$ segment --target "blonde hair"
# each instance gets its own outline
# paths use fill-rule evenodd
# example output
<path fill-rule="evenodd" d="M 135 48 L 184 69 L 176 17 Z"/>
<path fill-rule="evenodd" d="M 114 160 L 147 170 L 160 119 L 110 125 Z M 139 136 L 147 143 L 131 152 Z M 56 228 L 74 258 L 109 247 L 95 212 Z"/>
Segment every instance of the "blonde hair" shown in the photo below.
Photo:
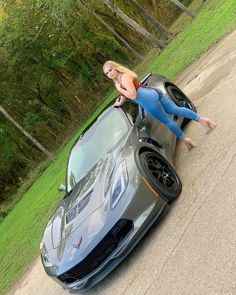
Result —
<path fill-rule="evenodd" d="M 114 69 L 121 73 L 125 73 L 129 75 L 129 76 L 133 78 L 137 78 L 137 74 L 134 72 L 130 70 L 124 66 L 116 62 L 112 61 L 106 61 L 103 66 L 103 72 L 106 66 L 110 66 Z"/>

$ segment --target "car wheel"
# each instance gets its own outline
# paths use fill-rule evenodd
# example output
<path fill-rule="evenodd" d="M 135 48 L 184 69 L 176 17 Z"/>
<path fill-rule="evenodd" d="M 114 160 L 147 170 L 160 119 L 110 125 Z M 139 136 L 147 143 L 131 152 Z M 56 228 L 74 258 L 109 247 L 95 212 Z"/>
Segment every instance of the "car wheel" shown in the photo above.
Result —
<path fill-rule="evenodd" d="M 173 85 L 169 85 L 171 86 L 167 86 L 166 91 L 167 89 L 167 92 L 176 104 L 181 107 L 185 107 L 192 110 L 192 111 L 197 112 L 196 108 L 192 101 L 177 87 Z M 185 118 L 183 122 L 182 126 L 186 125 L 190 120 Z"/>
<path fill-rule="evenodd" d="M 181 192 L 182 188 L 182 184 L 180 179 L 172 166 L 168 162 L 168 161 L 159 154 L 154 152 L 147 151 L 140 154 L 140 163 L 144 174 L 157 193 L 159 193 L 168 199 L 170 202 L 177 198 Z"/>

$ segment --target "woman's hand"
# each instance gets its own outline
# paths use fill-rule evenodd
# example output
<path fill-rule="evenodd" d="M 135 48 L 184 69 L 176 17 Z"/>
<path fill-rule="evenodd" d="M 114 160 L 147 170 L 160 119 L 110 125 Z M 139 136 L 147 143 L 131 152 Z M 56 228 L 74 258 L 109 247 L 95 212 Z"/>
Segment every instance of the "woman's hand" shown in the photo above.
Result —
<path fill-rule="evenodd" d="M 124 103 L 125 99 L 125 97 L 124 96 L 120 96 L 120 98 L 119 96 L 113 106 L 115 107 L 119 107 L 120 106 Z"/>
<path fill-rule="evenodd" d="M 116 101 L 113 106 L 116 107 L 118 107 L 122 105 L 122 103 L 118 101 Z"/>

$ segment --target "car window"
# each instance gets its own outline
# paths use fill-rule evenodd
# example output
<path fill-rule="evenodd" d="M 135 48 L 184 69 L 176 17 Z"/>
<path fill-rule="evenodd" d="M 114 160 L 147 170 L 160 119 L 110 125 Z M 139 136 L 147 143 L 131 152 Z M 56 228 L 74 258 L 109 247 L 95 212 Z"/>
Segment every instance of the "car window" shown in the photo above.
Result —
<path fill-rule="evenodd" d="M 129 130 L 129 126 L 127 121 L 117 109 L 113 107 L 113 110 L 109 113 L 100 119 L 90 127 L 82 137 L 75 145 L 72 150 L 68 161 L 67 172 L 67 190 L 70 191 L 76 184 L 81 179 L 85 176 L 90 169 L 112 149 L 117 143 L 121 141 L 123 137 L 127 134 Z"/>
<path fill-rule="evenodd" d="M 133 102 L 129 99 L 128 98 L 122 106 L 122 109 L 127 113 L 128 117 L 132 123 L 135 123 L 138 117 L 139 113 L 139 108 L 137 104 Z"/>

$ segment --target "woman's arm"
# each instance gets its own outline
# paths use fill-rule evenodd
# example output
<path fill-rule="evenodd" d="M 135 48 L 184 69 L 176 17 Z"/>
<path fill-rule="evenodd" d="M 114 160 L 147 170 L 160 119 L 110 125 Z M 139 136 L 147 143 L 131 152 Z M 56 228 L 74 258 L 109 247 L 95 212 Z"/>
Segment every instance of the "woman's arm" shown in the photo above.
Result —
<path fill-rule="evenodd" d="M 115 86 L 120 93 L 126 97 L 132 99 L 130 100 L 134 100 L 136 98 L 137 94 L 136 90 L 134 86 L 133 79 L 129 76 L 127 74 L 123 74 L 122 79 L 122 85 L 124 88 L 121 87 L 120 82 L 116 82 Z"/>

